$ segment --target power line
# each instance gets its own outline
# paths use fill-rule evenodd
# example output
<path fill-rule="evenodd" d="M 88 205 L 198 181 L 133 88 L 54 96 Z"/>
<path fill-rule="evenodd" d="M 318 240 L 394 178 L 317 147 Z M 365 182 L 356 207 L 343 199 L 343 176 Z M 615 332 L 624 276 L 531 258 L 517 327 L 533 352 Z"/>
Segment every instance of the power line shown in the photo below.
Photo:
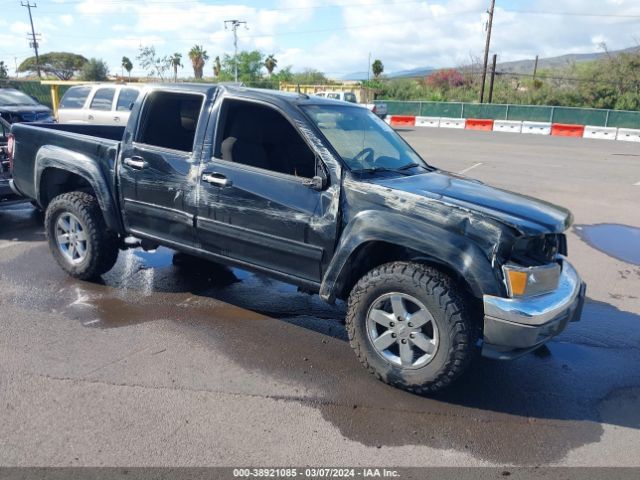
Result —
<path fill-rule="evenodd" d="M 481 87 L 480 92 L 480 103 L 483 103 L 487 69 L 488 64 L 488 60 L 491 38 L 492 28 L 495 6 L 495 0 L 491 0 L 491 4 L 488 13 L 489 16 L 487 26 L 487 31 L 485 49 L 484 54 L 483 71 Z"/>
<path fill-rule="evenodd" d="M 28 11 L 30 21 L 32 36 L 31 34 L 32 40 L 30 46 L 34 49 L 35 53 L 36 62 L 36 66 L 38 77 L 41 78 L 41 72 L 39 59 L 38 48 L 38 42 L 36 38 L 36 35 L 32 18 L 31 8 L 37 8 L 37 6 L 34 2 L 33 6 L 28 0 L 27 3 L 21 2 L 21 6 L 26 7 Z"/>
<path fill-rule="evenodd" d="M 247 22 L 238 20 L 235 19 L 231 20 L 224 20 L 224 25 L 226 30 L 228 25 L 230 25 L 233 32 L 234 40 L 234 74 L 235 82 L 238 83 L 238 60 L 237 37 L 237 30 L 242 24 L 248 30 Z"/>

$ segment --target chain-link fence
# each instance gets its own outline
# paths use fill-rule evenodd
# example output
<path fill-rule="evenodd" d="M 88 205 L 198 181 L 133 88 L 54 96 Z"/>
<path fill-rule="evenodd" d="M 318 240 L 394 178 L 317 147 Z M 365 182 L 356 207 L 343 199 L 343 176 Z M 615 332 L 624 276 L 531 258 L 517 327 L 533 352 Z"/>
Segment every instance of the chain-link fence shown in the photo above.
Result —
<path fill-rule="evenodd" d="M 480 104 L 456 102 L 386 101 L 375 102 L 388 104 L 388 114 L 423 116 L 432 117 L 469 118 L 504 120 L 532 121 L 626 128 L 640 128 L 640 111 L 628 111 L 552 106 L 519 105 L 507 104 Z"/>
<path fill-rule="evenodd" d="M 38 81 L 3 80 L 0 80 L 0 88 L 15 88 L 36 99 L 40 103 L 51 108 L 52 108 L 51 89 L 50 85 L 43 85 Z M 59 85 L 60 98 L 66 92 L 69 86 L 63 85 Z"/>

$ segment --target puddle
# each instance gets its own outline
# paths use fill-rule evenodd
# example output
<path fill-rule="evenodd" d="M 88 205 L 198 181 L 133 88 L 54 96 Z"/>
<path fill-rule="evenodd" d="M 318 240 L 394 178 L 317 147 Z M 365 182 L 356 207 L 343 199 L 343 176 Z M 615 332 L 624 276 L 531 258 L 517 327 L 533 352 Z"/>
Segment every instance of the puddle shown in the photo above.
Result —
<path fill-rule="evenodd" d="M 640 265 L 640 228 L 618 224 L 599 224 L 595 225 L 576 225 L 574 228 L 575 233 L 584 241 L 592 247 L 612 257 L 625 262 L 636 265 Z"/>

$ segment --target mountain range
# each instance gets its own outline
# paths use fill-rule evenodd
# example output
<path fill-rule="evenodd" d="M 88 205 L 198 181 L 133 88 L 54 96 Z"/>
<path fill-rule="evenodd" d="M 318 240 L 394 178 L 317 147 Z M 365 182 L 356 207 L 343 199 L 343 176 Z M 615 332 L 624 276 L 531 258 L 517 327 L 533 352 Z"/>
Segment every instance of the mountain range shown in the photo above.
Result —
<path fill-rule="evenodd" d="M 581 54 L 567 54 L 559 56 L 546 58 L 540 58 L 538 61 L 538 69 L 551 69 L 564 67 L 576 62 L 583 62 L 592 61 L 604 58 L 608 55 L 617 55 L 621 53 L 633 53 L 640 52 L 640 46 L 625 49 L 607 52 L 597 52 Z M 535 65 L 535 59 L 527 59 L 522 60 L 498 63 L 497 67 L 497 71 L 513 73 L 532 73 Z M 426 66 L 407 70 L 386 73 L 386 78 L 416 78 L 428 76 L 438 68 Z M 340 77 L 341 80 L 362 80 L 367 78 L 367 72 L 355 72 Z"/>

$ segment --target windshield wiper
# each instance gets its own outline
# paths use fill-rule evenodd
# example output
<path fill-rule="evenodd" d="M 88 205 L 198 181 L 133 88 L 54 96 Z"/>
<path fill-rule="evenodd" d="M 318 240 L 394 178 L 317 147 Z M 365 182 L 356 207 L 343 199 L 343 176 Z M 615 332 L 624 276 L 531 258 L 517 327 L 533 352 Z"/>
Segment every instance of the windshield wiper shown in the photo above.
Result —
<path fill-rule="evenodd" d="M 369 168 L 365 168 L 354 170 L 354 172 L 361 173 L 367 173 L 388 172 L 399 173 L 406 176 L 411 174 L 403 172 L 401 168 L 376 167 L 371 167 Z"/>
<path fill-rule="evenodd" d="M 396 169 L 401 171 L 406 170 L 416 167 L 421 167 L 421 165 L 417 163 L 410 163 Z"/>

